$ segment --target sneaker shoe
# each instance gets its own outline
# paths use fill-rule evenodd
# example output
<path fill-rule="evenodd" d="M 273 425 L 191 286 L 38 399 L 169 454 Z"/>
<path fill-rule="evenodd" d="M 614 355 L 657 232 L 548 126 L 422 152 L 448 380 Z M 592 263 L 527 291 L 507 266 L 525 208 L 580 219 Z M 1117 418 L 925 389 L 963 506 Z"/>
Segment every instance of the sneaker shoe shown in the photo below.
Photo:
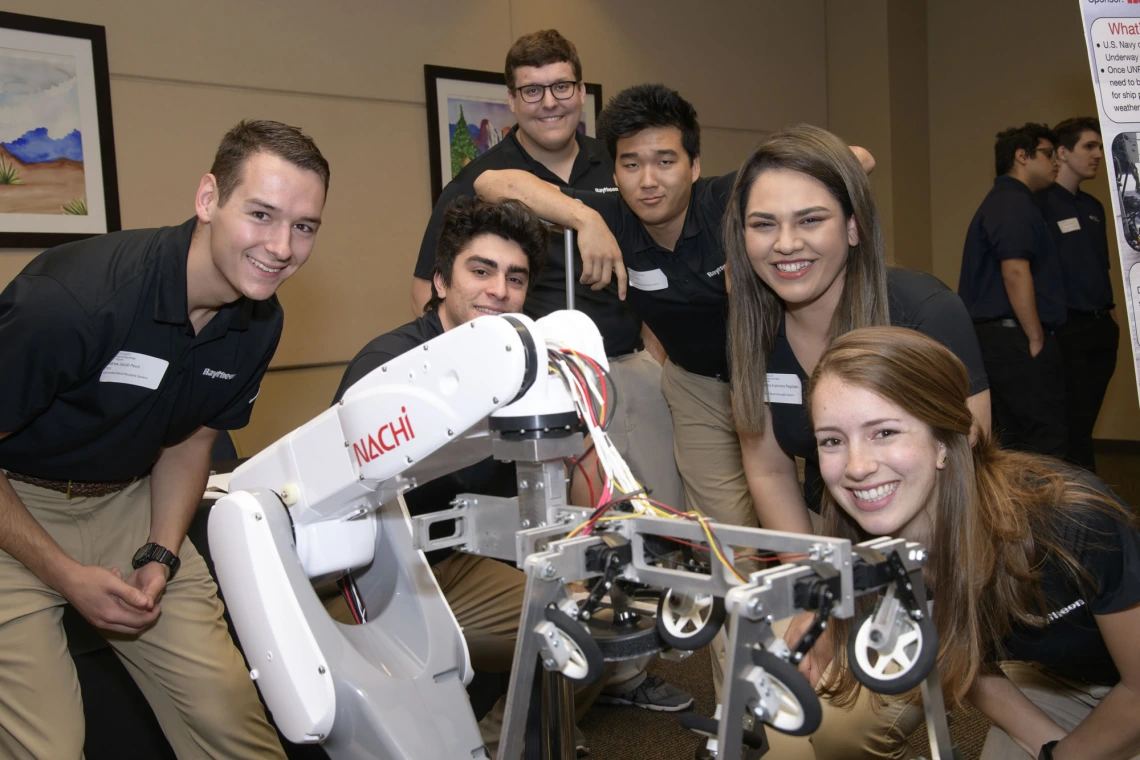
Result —
<path fill-rule="evenodd" d="M 590 754 L 590 750 L 586 743 L 585 737 L 581 730 L 575 725 L 573 733 L 576 753 L 576 757 L 581 758 L 588 756 Z"/>
<path fill-rule="evenodd" d="M 628 692 L 616 693 L 600 693 L 595 702 L 602 704 L 627 705 L 655 711 L 676 712 L 688 709 L 693 703 L 692 695 L 666 682 L 658 676 L 647 674 L 641 684 Z"/>

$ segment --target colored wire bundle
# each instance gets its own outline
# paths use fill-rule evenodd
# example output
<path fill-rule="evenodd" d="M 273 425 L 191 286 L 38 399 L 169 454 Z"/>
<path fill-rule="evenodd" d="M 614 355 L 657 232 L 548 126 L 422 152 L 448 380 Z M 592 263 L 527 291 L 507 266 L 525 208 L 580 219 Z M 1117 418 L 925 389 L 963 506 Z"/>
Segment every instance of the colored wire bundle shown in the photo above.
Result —
<path fill-rule="evenodd" d="M 644 515 L 694 520 L 700 524 L 713 554 L 741 583 L 747 582 L 727 557 L 704 516 L 694 512 L 682 512 L 649 497 L 609 438 L 606 429 L 616 407 L 616 394 L 605 370 L 592 358 L 567 348 L 548 349 L 551 369 L 561 375 L 567 384 L 576 408 L 589 433 L 595 454 L 604 474 L 603 486 L 595 504 L 595 510 L 585 522 L 569 534 L 568 538 L 591 534 L 597 524 Z M 607 515 L 613 508 L 622 504 L 628 505 L 628 511 Z M 595 496 L 591 486 L 591 500 Z"/>

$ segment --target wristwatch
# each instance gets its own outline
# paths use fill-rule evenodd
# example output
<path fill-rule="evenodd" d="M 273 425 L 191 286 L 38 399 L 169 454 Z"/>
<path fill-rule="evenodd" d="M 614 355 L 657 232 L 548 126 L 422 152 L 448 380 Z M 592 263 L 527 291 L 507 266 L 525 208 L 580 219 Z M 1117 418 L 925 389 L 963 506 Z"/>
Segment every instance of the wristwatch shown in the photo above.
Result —
<path fill-rule="evenodd" d="M 133 569 L 138 569 L 150 562 L 158 562 L 168 567 L 169 571 L 168 580 L 173 578 L 180 566 L 180 560 L 177 555 L 157 543 L 151 542 L 141 547 L 135 554 L 132 560 Z"/>
<path fill-rule="evenodd" d="M 1053 749 L 1059 742 L 1059 740 L 1052 740 L 1042 745 L 1039 752 L 1038 760 L 1053 760 Z"/>

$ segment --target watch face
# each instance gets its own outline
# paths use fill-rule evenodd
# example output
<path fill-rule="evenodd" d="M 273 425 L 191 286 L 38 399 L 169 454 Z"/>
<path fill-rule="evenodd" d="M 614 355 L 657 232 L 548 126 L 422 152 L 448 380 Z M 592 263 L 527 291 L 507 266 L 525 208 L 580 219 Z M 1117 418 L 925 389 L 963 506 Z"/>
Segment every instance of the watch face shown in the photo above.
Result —
<path fill-rule="evenodd" d="M 149 557 L 150 551 L 154 545 L 149 543 L 148 543 L 138 549 L 133 558 L 132 565 L 136 568 Z"/>

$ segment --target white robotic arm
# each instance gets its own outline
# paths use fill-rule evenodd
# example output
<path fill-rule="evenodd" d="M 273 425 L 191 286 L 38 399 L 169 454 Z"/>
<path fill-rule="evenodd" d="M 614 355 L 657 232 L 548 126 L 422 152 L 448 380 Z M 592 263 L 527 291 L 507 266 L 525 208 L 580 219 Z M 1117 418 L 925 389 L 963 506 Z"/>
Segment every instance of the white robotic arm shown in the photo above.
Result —
<path fill-rule="evenodd" d="M 478 757 L 474 749 L 481 745 L 462 685 L 471 678 L 463 636 L 413 540 L 406 513 L 394 500 L 399 493 L 491 456 L 490 426 L 515 430 L 532 425 L 577 424 L 578 415 L 565 383 L 548 371 L 547 346 L 577 350 L 606 366 L 601 338 L 592 322 L 580 312 L 557 312 L 536 322 L 522 315 L 480 318 L 452 330 L 388 362 L 353 385 L 339 403 L 253 457 L 232 474 L 229 495 L 219 500 L 210 515 L 209 538 L 217 575 L 255 679 L 281 731 L 294 742 L 323 741 L 334 756 L 367 758 Z M 369 620 L 361 626 L 342 626 L 328 618 L 308 579 L 358 568 L 358 581 L 372 589 Z M 378 723 L 348 705 L 361 698 L 387 701 L 387 720 Z"/>

